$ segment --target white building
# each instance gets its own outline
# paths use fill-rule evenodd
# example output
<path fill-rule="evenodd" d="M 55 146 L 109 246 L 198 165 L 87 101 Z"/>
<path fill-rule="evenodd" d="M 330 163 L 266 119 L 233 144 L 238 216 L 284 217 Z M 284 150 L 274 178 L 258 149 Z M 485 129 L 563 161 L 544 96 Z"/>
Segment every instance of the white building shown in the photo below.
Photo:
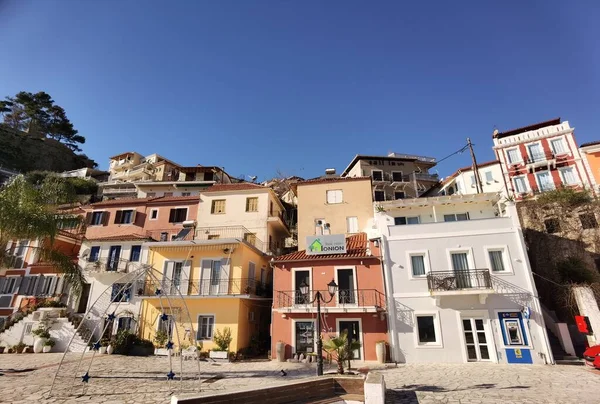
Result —
<path fill-rule="evenodd" d="M 540 364 L 553 362 L 516 209 L 512 202 L 500 208 L 498 194 L 484 194 L 444 196 L 381 202 L 375 220 L 382 237 L 389 312 L 390 341 L 393 360 L 400 362 L 452 362 L 485 361 L 504 363 L 533 363 Z"/>
<path fill-rule="evenodd" d="M 505 197 L 508 195 L 499 161 L 491 161 L 482 164 L 478 164 L 478 171 L 482 189 L 478 189 L 475 175 L 472 166 L 461 168 L 448 177 L 444 179 L 440 194 L 445 195 L 470 195 L 480 193 L 495 193 Z"/>

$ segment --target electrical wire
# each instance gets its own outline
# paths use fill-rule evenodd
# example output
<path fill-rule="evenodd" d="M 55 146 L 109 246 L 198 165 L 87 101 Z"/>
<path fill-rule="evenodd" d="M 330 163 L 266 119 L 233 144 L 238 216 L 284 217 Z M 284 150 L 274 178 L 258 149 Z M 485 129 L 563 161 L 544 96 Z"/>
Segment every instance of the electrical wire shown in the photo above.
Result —
<path fill-rule="evenodd" d="M 437 160 L 436 164 L 438 164 L 451 157 L 457 154 L 459 154 L 465 151 L 469 147 L 467 143 L 466 145 L 462 147 L 462 148 L 450 154 L 439 160 Z"/>
<path fill-rule="evenodd" d="M 532 274 L 536 276 L 549 282 L 558 286 L 569 288 L 569 285 L 561 284 L 558 283 L 542 276 L 532 271 Z"/>

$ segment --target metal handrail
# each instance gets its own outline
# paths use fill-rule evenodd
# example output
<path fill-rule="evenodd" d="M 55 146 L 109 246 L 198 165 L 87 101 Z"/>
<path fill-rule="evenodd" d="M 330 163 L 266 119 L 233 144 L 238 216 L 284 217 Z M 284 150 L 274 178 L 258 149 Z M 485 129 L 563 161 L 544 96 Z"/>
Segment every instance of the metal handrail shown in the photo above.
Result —
<path fill-rule="evenodd" d="M 381 292 L 375 289 L 339 289 L 333 299 L 327 303 L 321 303 L 321 307 L 375 307 L 385 309 L 386 305 L 385 295 Z M 274 291 L 273 308 L 297 308 L 316 307 L 316 303 L 311 301 L 317 290 L 313 290 L 304 296 L 299 290 L 294 291 Z M 318 290 L 323 296 L 330 296 L 328 290 Z"/>
<path fill-rule="evenodd" d="M 252 245 L 261 251 L 264 251 L 265 244 L 255 235 L 256 233 L 249 230 L 243 226 L 217 226 L 213 227 L 200 227 L 195 230 L 195 240 L 207 240 L 230 239 L 240 239 L 245 241 Z"/>
<path fill-rule="evenodd" d="M 96 272 L 119 272 L 123 273 L 130 272 L 136 269 L 142 264 L 137 261 L 132 261 L 125 259 L 120 259 L 100 258 L 94 261 L 87 261 L 83 266 L 83 271 Z"/>
<path fill-rule="evenodd" d="M 437 271 L 429 272 L 427 275 L 428 286 L 430 291 L 447 291 L 467 289 L 492 289 L 492 283 L 490 273 L 488 269 L 469 269 L 467 270 L 445 271 Z"/>

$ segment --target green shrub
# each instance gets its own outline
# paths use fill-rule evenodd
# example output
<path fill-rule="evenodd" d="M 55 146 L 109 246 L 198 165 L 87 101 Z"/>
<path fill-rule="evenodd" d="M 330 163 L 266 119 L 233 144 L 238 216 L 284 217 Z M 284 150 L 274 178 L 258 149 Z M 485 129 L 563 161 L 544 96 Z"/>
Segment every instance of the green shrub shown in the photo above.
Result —
<path fill-rule="evenodd" d="M 156 346 L 163 349 L 168 339 L 168 335 L 166 331 L 162 330 L 160 330 L 156 332 L 154 339 Z"/>
<path fill-rule="evenodd" d="M 229 327 L 225 327 L 222 333 L 218 330 L 216 330 L 213 339 L 214 342 L 217 346 L 217 348 L 212 350 L 219 351 L 228 351 L 230 345 L 232 341 L 231 331 Z"/>

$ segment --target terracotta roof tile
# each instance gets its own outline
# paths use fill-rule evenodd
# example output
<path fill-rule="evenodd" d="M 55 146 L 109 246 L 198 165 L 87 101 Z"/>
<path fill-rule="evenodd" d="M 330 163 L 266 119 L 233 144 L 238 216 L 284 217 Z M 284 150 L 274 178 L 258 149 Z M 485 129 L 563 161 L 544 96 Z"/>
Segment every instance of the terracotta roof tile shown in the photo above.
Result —
<path fill-rule="evenodd" d="M 255 189 L 257 190 L 262 189 L 266 190 L 271 189 L 257 184 L 251 183 L 235 183 L 233 184 L 216 184 L 199 192 L 203 192 L 201 193 L 210 192 L 235 191 L 240 190 L 248 190 Z"/>
<path fill-rule="evenodd" d="M 367 254 L 367 244 L 368 242 L 366 233 L 357 233 L 359 234 L 352 235 L 346 238 L 346 244 L 347 252 L 344 254 L 309 255 L 306 254 L 306 250 L 299 251 L 277 257 L 274 262 L 286 262 L 297 261 L 312 260 L 335 259 L 362 258 L 373 257 Z"/>
<path fill-rule="evenodd" d="M 199 202 L 200 197 L 197 195 L 195 196 L 185 196 L 159 197 L 153 198 L 147 202 L 149 204 L 161 203 L 168 202 L 195 202 L 195 201 Z"/>
<path fill-rule="evenodd" d="M 371 177 L 367 176 L 360 177 L 320 177 L 298 182 L 296 184 L 297 186 L 306 185 L 310 185 L 323 183 L 342 182 L 356 181 L 367 180 L 371 181 Z"/>
<path fill-rule="evenodd" d="M 502 138 L 526 132 L 543 128 L 548 126 L 557 125 L 561 123 L 560 117 L 546 121 L 526 126 L 519 128 L 513 129 L 503 132 L 499 132 L 493 135 L 493 138 Z"/>

